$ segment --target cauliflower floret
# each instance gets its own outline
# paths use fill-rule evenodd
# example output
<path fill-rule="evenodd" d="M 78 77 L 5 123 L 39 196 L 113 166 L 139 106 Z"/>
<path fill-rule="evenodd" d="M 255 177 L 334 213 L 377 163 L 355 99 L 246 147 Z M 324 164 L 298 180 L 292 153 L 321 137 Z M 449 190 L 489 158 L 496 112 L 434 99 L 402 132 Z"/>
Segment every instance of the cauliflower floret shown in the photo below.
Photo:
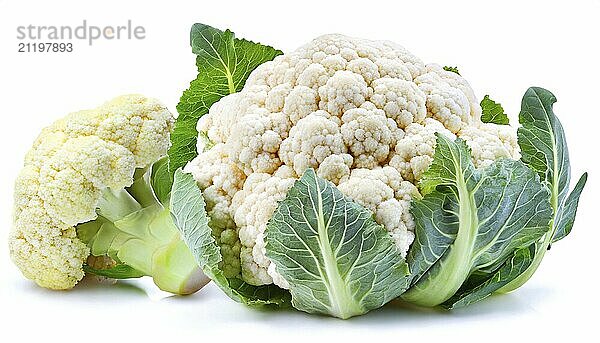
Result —
<path fill-rule="evenodd" d="M 215 143 L 222 143 L 226 142 L 231 133 L 231 129 L 238 119 L 238 115 L 242 112 L 239 108 L 241 98 L 240 93 L 235 93 L 225 97 L 212 105 L 209 110 L 209 114 L 204 116 L 198 121 L 197 130 L 200 132 L 205 132 L 210 140 Z M 203 149 L 199 149 L 201 152 Z"/>
<path fill-rule="evenodd" d="M 481 115 L 481 108 L 480 103 L 475 95 L 473 90 L 467 81 L 460 75 L 454 72 L 444 70 L 440 65 L 432 63 L 427 65 L 426 64 L 425 73 L 434 73 L 438 75 L 445 83 L 452 87 L 460 90 L 465 96 L 469 102 L 470 106 L 470 114 L 473 119 L 477 120 Z"/>
<path fill-rule="evenodd" d="M 397 129 L 395 122 L 391 119 L 387 118 L 382 110 L 369 110 L 362 108 L 347 110 L 342 117 L 341 133 L 344 141 L 354 159 L 354 167 L 359 168 L 373 168 L 386 161 L 390 150 L 390 146 L 394 140 L 394 133 Z"/>
<path fill-rule="evenodd" d="M 231 135 L 237 138 L 234 140 L 228 140 L 226 144 L 231 158 L 242 166 L 242 170 L 248 175 L 254 172 L 263 173 L 273 173 L 281 164 L 280 160 L 277 153 L 280 147 L 281 142 L 287 137 L 287 133 L 291 125 L 288 118 L 282 113 L 270 113 L 265 109 L 261 109 L 245 115 L 235 124 L 231 130 Z"/>
<path fill-rule="evenodd" d="M 288 116 L 292 124 L 296 125 L 299 120 L 318 110 L 318 93 L 314 90 L 305 86 L 298 86 L 291 90 L 285 99 L 285 103 L 282 111 Z"/>
<path fill-rule="evenodd" d="M 343 140 L 339 125 L 324 111 L 317 111 L 300 120 L 289 132 L 289 137 L 282 142 L 279 152 L 280 159 L 287 165 L 292 167 L 298 175 L 302 175 L 307 168 L 317 168 L 320 163 L 327 157 L 334 154 L 340 154 L 348 152 Z"/>
<path fill-rule="evenodd" d="M 375 80 L 380 78 L 379 70 L 377 64 L 366 58 L 357 58 L 350 61 L 346 66 L 346 70 L 353 72 L 356 74 L 361 75 L 367 84 L 371 84 Z"/>
<path fill-rule="evenodd" d="M 384 226 L 400 250 L 403 256 L 405 256 L 414 238 L 414 221 L 409 211 L 411 198 L 419 195 L 418 191 L 412 183 L 403 180 L 397 170 L 391 167 L 385 167 L 374 169 L 354 169 L 349 178 L 338 185 L 338 189 L 344 194 L 374 213 L 376 222 Z"/>
<path fill-rule="evenodd" d="M 330 181 L 337 185 L 342 180 L 346 179 L 350 174 L 350 168 L 353 163 L 353 159 L 351 155 L 347 154 L 342 154 L 338 155 L 331 155 L 324 159 L 317 170 L 317 175 L 322 178 Z"/>
<path fill-rule="evenodd" d="M 519 159 L 519 154 L 516 133 L 511 127 L 493 124 L 482 124 L 479 126 L 469 126 L 464 128 L 458 133 L 458 137 L 464 139 L 471 150 L 471 154 L 475 167 L 479 168 L 486 167 L 491 164 L 496 160 L 503 157 L 508 158 Z"/>
<path fill-rule="evenodd" d="M 232 211 L 238 229 L 238 233 L 241 243 L 240 257 L 241 261 L 241 275 L 246 282 L 255 285 L 269 284 L 273 282 L 272 278 L 267 271 L 271 262 L 265 255 L 264 233 L 268 221 L 276 210 L 278 202 L 284 199 L 288 191 L 293 185 L 295 178 L 283 178 L 264 173 L 253 173 L 246 181 L 242 190 L 235 195 L 232 202 Z M 279 173 L 284 175 L 290 173 L 289 169 Z"/>
<path fill-rule="evenodd" d="M 371 102 L 384 111 L 387 117 L 394 119 L 399 127 L 404 129 L 410 124 L 414 122 L 421 123 L 425 118 L 427 111 L 425 100 L 425 95 L 414 83 L 403 80 L 391 78 L 384 78 L 376 80 L 373 84 L 374 93 L 371 98 Z"/>
<path fill-rule="evenodd" d="M 406 129 L 405 135 L 403 139 L 398 141 L 395 149 L 395 153 L 390 160 L 389 165 L 397 169 L 405 180 L 416 182 L 420 179 L 424 171 L 428 168 L 432 161 L 435 149 L 436 140 L 435 133 L 440 133 L 454 139 L 455 137 L 443 124 L 431 118 L 426 118 L 423 125 L 416 123 L 410 124 Z"/>
<path fill-rule="evenodd" d="M 77 238 L 75 228 L 50 217 L 44 209 L 44 203 L 38 196 L 33 196 L 15 218 L 14 227 L 10 234 L 9 241 L 10 254 L 13 261 L 26 278 L 33 280 L 42 287 L 53 289 L 70 289 L 85 276 L 81 266 L 90 254 L 89 248 Z"/>
<path fill-rule="evenodd" d="M 328 111 L 331 115 L 339 116 L 349 109 L 360 107 L 362 103 L 369 99 L 373 91 L 367 84 L 362 76 L 349 71 L 337 71 L 327 82 L 326 84 L 318 89 L 318 92 L 321 100 L 319 104 L 319 108 Z"/>
<path fill-rule="evenodd" d="M 111 142 L 104 141 L 95 136 L 84 136 L 67 140 L 61 149 L 55 152 L 40 169 L 39 176 L 40 185 L 37 192 L 43 202 L 45 209 L 49 215 L 71 226 L 97 218 L 96 209 L 98 200 L 101 195 L 101 189 L 108 188 L 120 189 L 132 184 L 135 167 L 134 157 L 131 152 L 122 146 Z M 104 166 L 111 166 L 110 170 Z"/>

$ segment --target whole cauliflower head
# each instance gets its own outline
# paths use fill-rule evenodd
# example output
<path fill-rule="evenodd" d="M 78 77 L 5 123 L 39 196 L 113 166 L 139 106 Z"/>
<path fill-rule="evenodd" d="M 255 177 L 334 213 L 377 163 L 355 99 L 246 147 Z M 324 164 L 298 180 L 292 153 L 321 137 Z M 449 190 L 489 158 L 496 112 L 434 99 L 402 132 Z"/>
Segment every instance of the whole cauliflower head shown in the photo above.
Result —
<path fill-rule="evenodd" d="M 319 176 L 332 182 L 347 196 L 373 212 L 375 220 L 385 227 L 404 257 L 414 238 L 414 222 L 409 210 L 411 198 L 420 197 L 417 185 L 422 175 L 432 162 L 437 133 L 464 139 L 470 147 L 477 167 L 483 167 L 500 157 L 518 158 L 516 132 L 491 124 L 482 123 L 479 101 L 467 81 L 458 74 L 445 70 L 437 64 L 426 64 L 401 46 L 392 42 L 359 39 L 333 34 L 320 37 L 290 53 L 279 56 L 255 69 L 240 92 L 221 98 L 200 121 L 198 126 L 216 145 L 212 149 L 199 154 L 186 168 L 198 182 L 207 197 L 211 228 L 221 246 L 226 274 L 236 276 L 253 285 L 276 284 L 286 289 L 288 285 L 265 255 L 264 230 L 278 203 L 307 168 L 314 168 Z"/>
<path fill-rule="evenodd" d="M 44 288 L 59 289 L 71 289 L 84 275 L 82 267 L 90 254 L 90 249 L 77 236 L 76 225 L 97 219 L 96 209 L 104 188 L 120 189 L 132 185 L 135 168 L 144 168 L 166 154 L 173 118 L 169 111 L 157 101 L 138 95 L 124 95 L 116 98 L 95 109 L 72 113 L 43 129 L 26 156 L 24 166 L 16 181 L 14 196 L 15 204 L 13 229 L 10 234 L 9 246 L 12 259 L 25 276 Z"/>

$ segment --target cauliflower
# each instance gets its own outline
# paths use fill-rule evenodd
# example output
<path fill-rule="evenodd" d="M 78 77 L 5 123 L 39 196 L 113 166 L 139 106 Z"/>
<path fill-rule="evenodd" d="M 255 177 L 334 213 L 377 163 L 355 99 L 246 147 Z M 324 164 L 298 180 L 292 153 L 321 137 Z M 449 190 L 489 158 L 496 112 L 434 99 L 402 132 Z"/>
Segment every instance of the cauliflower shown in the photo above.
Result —
<path fill-rule="evenodd" d="M 68 289 L 73 287 L 84 277 L 85 271 L 102 276 L 135 277 L 150 275 L 161 289 L 175 293 L 184 294 L 194 292 L 208 282 L 181 239 L 177 230 L 171 222 L 169 210 L 161 204 L 150 184 L 153 164 L 166 154 L 174 117 L 158 101 L 138 95 L 124 95 L 116 98 L 95 109 L 71 113 L 43 130 L 26 156 L 24 167 L 16 180 L 15 191 L 14 226 L 10 234 L 9 245 L 12 259 L 25 276 L 43 287 L 54 289 Z"/>
<path fill-rule="evenodd" d="M 519 154 L 515 131 L 492 124 L 484 124 L 480 119 L 482 110 L 472 89 L 464 78 L 435 64 L 426 64 L 402 47 L 392 42 L 363 40 L 339 35 L 324 35 L 290 53 L 278 56 L 256 68 L 251 74 L 240 92 L 221 98 L 198 123 L 198 129 L 216 144 L 212 149 L 202 152 L 186 167 L 204 191 L 211 227 L 224 257 L 222 263 L 227 276 L 239 278 L 252 285 L 275 284 L 286 289 L 288 285 L 265 254 L 264 234 L 267 223 L 293 183 L 309 168 L 316 170 L 317 175 L 334 183 L 342 193 L 373 212 L 375 220 L 387 230 L 404 257 L 414 238 L 415 224 L 409 210 L 411 199 L 420 197 L 418 182 L 433 160 L 437 132 L 453 139 L 459 137 L 465 140 L 471 149 L 476 167 L 483 167 L 500 157 L 517 158 Z"/>

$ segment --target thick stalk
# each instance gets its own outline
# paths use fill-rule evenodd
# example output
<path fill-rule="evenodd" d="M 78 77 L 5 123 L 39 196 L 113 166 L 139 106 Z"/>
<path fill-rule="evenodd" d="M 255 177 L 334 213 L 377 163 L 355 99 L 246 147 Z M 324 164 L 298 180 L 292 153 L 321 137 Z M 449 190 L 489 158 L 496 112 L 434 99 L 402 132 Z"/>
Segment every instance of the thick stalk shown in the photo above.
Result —
<path fill-rule="evenodd" d="M 117 228 L 126 233 L 133 234 L 133 238 L 127 241 L 118 251 L 118 257 L 120 261 L 148 275 L 152 276 L 155 283 L 162 290 L 177 294 L 190 294 L 197 291 L 210 281 L 202 272 L 191 253 L 181 238 L 179 232 L 173 223 L 169 210 L 160 205 L 153 205 L 135 213 L 121 220 L 114 223 Z"/>
<path fill-rule="evenodd" d="M 169 209 L 162 205 L 156 197 L 150 183 L 150 172 L 146 169 L 140 169 L 135 172 L 133 185 L 127 189 L 115 190 L 106 189 L 98 206 L 99 218 L 95 221 L 78 226 L 78 236 L 88 245 L 95 256 L 108 255 L 117 261 L 153 278 L 156 285 L 162 290 L 177 294 L 191 294 L 203 287 L 209 280 L 201 271 L 191 253 L 181 238 L 178 229 L 174 226 Z"/>
<path fill-rule="evenodd" d="M 459 201 L 459 226 L 456 239 L 450 248 L 447 255 L 442 257 L 435 270 L 429 273 L 432 277 L 417 283 L 408 291 L 402 295 L 402 299 L 417 305 L 431 307 L 439 305 L 450 298 L 462 285 L 469 275 L 472 265 L 471 257 L 473 253 L 475 241 L 479 224 L 474 197 L 469 191 L 462 175 L 457 175 L 457 185 Z"/>

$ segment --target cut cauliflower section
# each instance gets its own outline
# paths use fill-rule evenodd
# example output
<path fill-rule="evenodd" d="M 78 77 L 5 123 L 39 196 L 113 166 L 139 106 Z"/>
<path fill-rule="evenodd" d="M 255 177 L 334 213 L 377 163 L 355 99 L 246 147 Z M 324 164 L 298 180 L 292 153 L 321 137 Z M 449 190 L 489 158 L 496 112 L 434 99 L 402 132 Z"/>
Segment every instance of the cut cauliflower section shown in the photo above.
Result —
<path fill-rule="evenodd" d="M 335 184 L 344 194 L 373 212 L 376 222 L 384 226 L 404 256 L 413 240 L 414 223 L 409 211 L 411 199 L 420 195 L 416 185 L 433 160 L 437 132 L 451 138 L 462 137 L 471 148 L 476 165 L 482 166 L 499 157 L 518 158 L 515 132 L 493 124 L 483 124 L 480 119 L 481 111 L 477 97 L 466 80 L 458 74 L 446 71 L 437 64 L 427 64 L 394 42 L 359 39 L 334 34 L 321 36 L 292 52 L 280 56 L 257 67 L 251 74 L 241 92 L 225 97 L 215 104 L 197 127 L 216 143 L 214 152 L 203 152 L 185 169 L 191 172 L 205 193 L 213 230 L 223 250 L 239 254 L 234 258 L 228 255 L 226 261 L 237 261 L 237 277 L 253 285 L 275 284 L 283 288 L 289 287 L 265 255 L 264 230 L 279 201 L 285 198 L 287 190 L 309 168 L 315 169 L 318 176 Z M 218 174 L 236 179 L 230 192 L 220 188 L 223 181 L 213 181 Z M 240 243 L 233 248 L 223 241 Z M 227 231 L 227 240 L 218 237 Z M 216 222 L 221 229 L 214 231 Z M 238 240 L 233 240 L 234 231 Z"/>
<path fill-rule="evenodd" d="M 95 109 L 72 113 L 43 129 L 25 158 L 25 164 L 15 183 L 14 202 L 14 223 L 9 240 L 10 253 L 13 261 L 25 276 L 43 287 L 54 289 L 70 289 L 84 277 L 83 265 L 90 255 L 90 248 L 78 237 L 77 225 L 95 220 L 98 216 L 97 210 L 106 189 L 120 189 L 133 185 L 135 168 L 146 168 L 166 154 L 174 119 L 167 109 L 156 100 L 137 95 L 126 95 L 115 98 Z"/>

